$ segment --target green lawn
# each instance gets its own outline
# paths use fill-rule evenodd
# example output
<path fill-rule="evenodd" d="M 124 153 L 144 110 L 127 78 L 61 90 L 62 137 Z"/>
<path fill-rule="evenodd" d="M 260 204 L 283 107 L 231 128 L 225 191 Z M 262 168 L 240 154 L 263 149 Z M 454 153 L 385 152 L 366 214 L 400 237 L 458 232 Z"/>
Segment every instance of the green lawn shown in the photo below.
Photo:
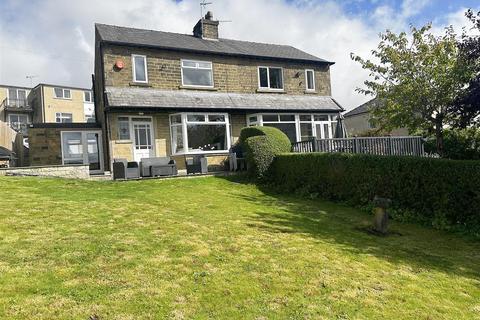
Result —
<path fill-rule="evenodd" d="M 393 223 L 394 235 L 382 238 L 371 235 L 363 230 L 370 220 L 369 216 L 355 209 L 322 201 L 300 199 L 292 196 L 269 194 L 253 185 L 229 179 L 211 177 L 207 178 L 138 181 L 117 183 L 10 177 L 0 179 L 0 319 L 189 319 L 480 319 L 480 243 L 413 225 Z"/>

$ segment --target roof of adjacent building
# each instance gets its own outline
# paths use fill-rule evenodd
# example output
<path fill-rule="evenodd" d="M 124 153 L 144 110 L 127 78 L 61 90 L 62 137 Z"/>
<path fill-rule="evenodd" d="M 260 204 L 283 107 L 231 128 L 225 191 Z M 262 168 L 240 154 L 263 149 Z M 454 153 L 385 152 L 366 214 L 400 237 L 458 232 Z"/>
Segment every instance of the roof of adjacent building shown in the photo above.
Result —
<path fill-rule="evenodd" d="M 324 111 L 337 112 L 345 110 L 330 96 L 307 95 L 292 95 L 269 93 L 256 94 L 191 91 L 175 90 L 168 91 L 148 88 L 114 87 L 106 87 L 107 102 L 109 107 L 126 108 L 162 109 L 219 110 L 238 110 L 261 111 Z"/>
<path fill-rule="evenodd" d="M 152 47 L 172 50 L 237 56 L 278 59 L 331 64 L 335 63 L 320 58 L 288 45 L 282 45 L 252 42 L 227 39 L 209 40 L 198 38 L 192 35 L 124 27 L 102 24 L 94 24 L 102 41 L 118 44 Z"/>
<path fill-rule="evenodd" d="M 349 117 L 366 113 L 368 113 L 370 108 L 374 107 L 378 105 L 378 102 L 376 98 L 370 100 L 363 104 L 355 108 L 344 114 L 344 117 Z"/>
<path fill-rule="evenodd" d="M 32 90 L 42 86 L 47 87 L 63 88 L 68 89 L 86 91 L 91 91 L 92 89 L 93 88 L 77 87 L 64 85 L 56 84 L 44 83 L 40 83 L 33 87 Z"/>

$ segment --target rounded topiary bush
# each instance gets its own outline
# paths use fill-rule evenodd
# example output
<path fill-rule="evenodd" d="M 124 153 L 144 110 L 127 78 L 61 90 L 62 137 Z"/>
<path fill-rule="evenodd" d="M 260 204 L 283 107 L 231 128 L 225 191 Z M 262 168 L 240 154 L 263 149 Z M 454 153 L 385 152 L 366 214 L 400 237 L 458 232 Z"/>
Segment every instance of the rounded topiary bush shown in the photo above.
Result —
<path fill-rule="evenodd" d="M 251 175 L 259 178 L 263 178 L 268 170 L 274 158 L 278 154 L 292 151 L 291 150 L 291 143 L 287 136 L 277 128 L 254 126 L 243 128 L 240 134 L 239 142 L 245 154 L 248 170 Z"/>

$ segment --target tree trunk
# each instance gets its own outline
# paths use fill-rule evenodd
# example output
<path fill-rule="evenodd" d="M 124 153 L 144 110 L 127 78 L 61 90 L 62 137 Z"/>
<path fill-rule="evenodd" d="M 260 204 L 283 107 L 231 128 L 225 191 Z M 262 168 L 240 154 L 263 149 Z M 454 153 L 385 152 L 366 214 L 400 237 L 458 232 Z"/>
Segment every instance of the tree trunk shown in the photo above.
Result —
<path fill-rule="evenodd" d="M 435 125 L 436 145 L 437 149 L 437 153 L 442 157 L 444 157 L 444 140 L 443 121 L 442 122 L 441 118 L 437 118 L 437 120 Z"/>

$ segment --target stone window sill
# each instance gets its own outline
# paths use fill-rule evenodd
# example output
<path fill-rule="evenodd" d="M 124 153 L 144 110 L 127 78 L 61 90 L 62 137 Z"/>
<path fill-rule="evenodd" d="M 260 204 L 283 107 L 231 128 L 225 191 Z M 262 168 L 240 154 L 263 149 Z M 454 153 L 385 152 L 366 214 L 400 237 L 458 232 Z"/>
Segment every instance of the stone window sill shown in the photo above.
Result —
<path fill-rule="evenodd" d="M 131 86 L 146 87 L 153 87 L 148 83 L 134 82 L 130 82 L 129 85 Z"/>
<path fill-rule="evenodd" d="M 313 90 L 305 90 L 304 93 L 307 94 L 317 94 L 317 91 Z"/>
<path fill-rule="evenodd" d="M 131 144 L 132 142 L 132 140 L 117 140 L 116 139 L 115 144 Z"/>
<path fill-rule="evenodd" d="M 277 90 L 261 89 L 257 89 L 256 92 L 259 93 L 273 93 L 284 94 L 286 93 L 285 90 Z"/>
<path fill-rule="evenodd" d="M 208 91 L 218 91 L 219 89 L 214 87 L 210 87 L 192 86 L 179 86 L 179 89 L 195 90 Z"/>

